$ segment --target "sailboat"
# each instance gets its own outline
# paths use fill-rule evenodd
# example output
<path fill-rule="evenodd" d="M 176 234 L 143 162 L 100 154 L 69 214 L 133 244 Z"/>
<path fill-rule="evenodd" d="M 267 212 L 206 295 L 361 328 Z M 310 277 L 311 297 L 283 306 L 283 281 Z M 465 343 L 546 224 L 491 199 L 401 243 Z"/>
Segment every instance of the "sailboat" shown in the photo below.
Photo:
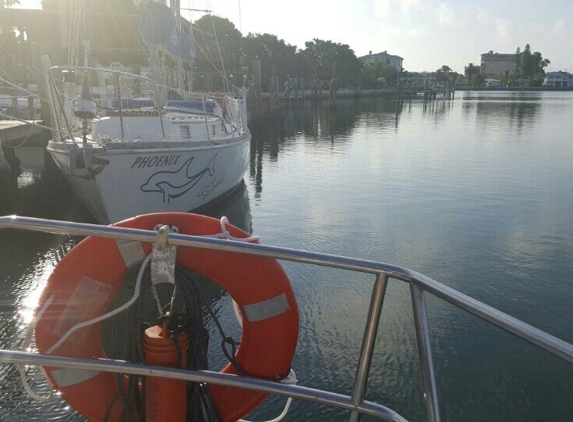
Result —
<path fill-rule="evenodd" d="M 148 3 L 140 27 L 141 38 L 149 49 L 149 69 L 138 73 L 117 63 L 108 68 L 89 66 L 88 43 L 85 48 L 86 62 L 83 66 L 45 66 L 56 133 L 47 148 L 60 170 L 97 221 L 106 225 L 142 213 L 197 210 L 227 195 L 240 184 L 246 171 L 251 137 L 246 118 L 246 88 L 228 88 L 228 92 L 215 94 L 193 93 L 188 88 L 190 78 L 183 65 L 192 63 L 195 56 L 193 38 L 180 29 L 178 13 L 165 5 Z"/>

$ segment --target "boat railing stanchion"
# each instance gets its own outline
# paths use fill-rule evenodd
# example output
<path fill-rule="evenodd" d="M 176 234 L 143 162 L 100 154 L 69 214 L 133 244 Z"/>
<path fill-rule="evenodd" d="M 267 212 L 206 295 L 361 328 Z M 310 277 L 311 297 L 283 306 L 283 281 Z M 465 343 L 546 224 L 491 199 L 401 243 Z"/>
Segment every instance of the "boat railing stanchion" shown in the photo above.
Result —
<path fill-rule="evenodd" d="M 152 80 L 148 78 L 139 76 L 139 79 L 143 80 L 150 84 L 151 89 L 153 90 L 154 99 L 152 99 L 154 103 L 153 105 L 157 107 L 160 124 L 162 135 L 163 140 L 167 142 L 165 131 L 163 119 L 162 114 L 163 109 L 162 102 L 157 89 L 156 83 Z"/>
<path fill-rule="evenodd" d="M 114 73 L 114 82 L 116 90 L 116 94 L 118 101 L 118 111 L 120 123 L 121 135 L 121 141 L 124 141 L 125 136 L 124 131 L 123 111 L 122 106 L 122 100 L 120 88 L 120 77 L 119 73 Z"/>
<path fill-rule="evenodd" d="M 410 286 L 416 334 L 424 391 L 423 391 L 428 413 L 429 422 L 438 422 L 441 420 L 439 410 L 437 388 L 431 345 L 430 337 L 424 293 L 423 289 L 411 281 Z"/>
<path fill-rule="evenodd" d="M 201 95 L 201 100 L 203 108 L 204 118 L 205 125 L 206 129 L 206 134 L 208 141 L 211 141 L 208 124 L 207 118 L 206 103 L 206 95 L 202 94 Z"/>
<path fill-rule="evenodd" d="M 388 281 L 388 276 L 383 273 L 378 273 L 372 293 L 370 305 L 363 339 L 357 369 L 352 397 L 352 404 L 357 407 L 363 402 L 369 374 L 380 318 Z M 356 422 L 360 419 L 360 412 L 357 410 L 350 412 L 349 421 Z"/>

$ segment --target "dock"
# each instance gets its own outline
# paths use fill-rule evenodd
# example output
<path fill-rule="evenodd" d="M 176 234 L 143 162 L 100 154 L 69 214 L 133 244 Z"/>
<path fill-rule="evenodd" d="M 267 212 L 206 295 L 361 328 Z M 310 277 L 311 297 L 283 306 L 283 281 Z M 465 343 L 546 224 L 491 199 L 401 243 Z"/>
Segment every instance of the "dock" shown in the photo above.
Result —
<path fill-rule="evenodd" d="M 3 146 L 13 147 L 17 146 L 21 143 L 25 143 L 26 146 L 46 146 L 45 142 L 42 143 L 34 140 L 35 135 L 46 133 L 47 130 L 37 125 L 43 125 L 43 122 L 38 120 L 34 121 L 29 120 L 25 121 L 15 120 L 0 120 L 0 141 Z"/>
<path fill-rule="evenodd" d="M 42 125 L 42 121 L 0 120 L 0 179 L 6 179 L 10 177 L 11 173 L 11 168 L 4 154 L 4 148 L 14 148 L 22 146 L 31 147 L 46 147 L 48 136 L 37 136 L 40 135 L 47 135 L 50 131 L 37 125 Z"/>

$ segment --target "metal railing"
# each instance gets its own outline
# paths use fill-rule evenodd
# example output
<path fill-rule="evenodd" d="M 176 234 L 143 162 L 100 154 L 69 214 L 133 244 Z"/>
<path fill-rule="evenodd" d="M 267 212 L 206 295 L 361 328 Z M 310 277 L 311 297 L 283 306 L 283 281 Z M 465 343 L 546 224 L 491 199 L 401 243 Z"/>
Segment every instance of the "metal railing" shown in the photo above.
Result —
<path fill-rule="evenodd" d="M 166 140 L 166 131 L 163 119 L 165 111 L 171 110 L 178 107 L 169 106 L 169 93 L 175 93 L 180 102 L 198 103 L 192 107 L 195 114 L 202 115 L 206 128 L 206 137 L 210 139 L 210 132 L 208 126 L 208 121 L 214 115 L 207 105 L 208 100 L 226 101 L 226 93 L 202 93 L 186 91 L 160 84 L 148 77 L 134 74 L 122 70 L 81 66 L 51 66 L 47 78 L 53 114 L 56 126 L 56 133 L 73 140 L 75 136 L 73 120 L 71 113 L 71 102 L 75 100 L 82 87 L 84 75 L 95 74 L 101 75 L 102 80 L 109 79 L 108 84 L 98 88 L 105 89 L 113 87 L 113 94 L 94 95 L 92 91 L 95 87 L 90 85 L 89 88 L 92 99 L 98 97 L 97 106 L 99 111 L 104 113 L 116 112 L 120 121 L 121 138 L 122 140 L 127 129 L 122 118 L 127 108 L 151 108 L 157 111 L 161 139 Z M 72 95 L 64 89 L 63 82 L 64 76 L 69 74 L 74 86 Z M 120 78 L 132 82 L 135 88 L 131 88 L 120 82 Z M 237 116 L 242 126 L 247 127 L 242 116 Z M 142 95 L 142 91 L 149 92 L 150 96 Z"/>
<path fill-rule="evenodd" d="M 518 337 L 568 362 L 573 364 L 573 345 L 568 343 L 414 271 L 379 262 L 272 246 L 170 233 L 167 240 L 173 245 L 253 255 L 367 273 L 376 274 L 373 291 L 355 377 L 352 395 L 348 396 L 301 386 L 284 384 L 208 371 L 196 371 L 147 366 L 117 361 L 70 358 L 6 350 L 0 350 L 0 362 L 10 364 L 25 364 L 95 370 L 149 376 L 156 376 L 198 382 L 204 382 L 286 396 L 350 410 L 349 421 L 357 421 L 362 413 L 388 421 L 406 421 L 398 413 L 382 405 L 364 400 L 372 357 L 388 280 L 392 278 L 409 283 L 410 287 L 419 357 L 421 364 L 424 393 L 429 420 L 433 422 L 440 421 L 440 414 L 429 327 L 424 294 L 429 293 Z M 156 231 L 12 216 L 0 217 L 0 229 L 12 228 L 71 235 L 93 236 L 154 243 L 157 235 Z"/>

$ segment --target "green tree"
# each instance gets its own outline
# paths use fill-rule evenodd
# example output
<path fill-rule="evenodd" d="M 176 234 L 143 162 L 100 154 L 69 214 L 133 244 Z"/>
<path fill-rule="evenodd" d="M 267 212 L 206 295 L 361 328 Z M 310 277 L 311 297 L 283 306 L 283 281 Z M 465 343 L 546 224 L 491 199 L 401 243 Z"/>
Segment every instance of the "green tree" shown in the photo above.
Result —
<path fill-rule="evenodd" d="M 545 74 L 545 68 L 551 62 L 547 59 L 543 59 L 541 52 L 532 52 L 529 44 L 527 44 L 524 49 L 519 55 L 518 68 L 518 76 L 531 80 L 534 84 L 541 83 Z"/>
<path fill-rule="evenodd" d="M 356 81 L 359 77 L 362 68 L 362 64 L 357 58 L 354 52 L 348 45 L 321 40 L 316 38 L 305 43 L 305 49 L 300 52 L 308 61 L 311 71 L 319 80 L 326 81 L 330 80 L 333 76 L 334 68 L 336 68 L 335 75 L 338 81 L 338 86 L 347 86 L 352 81 Z"/>
<path fill-rule="evenodd" d="M 442 82 L 448 81 L 453 84 L 455 84 L 459 76 L 460 75 L 456 72 L 452 72 L 452 70 L 449 66 L 445 65 L 443 65 L 433 73 L 433 75 L 437 81 L 444 81 Z"/>
<path fill-rule="evenodd" d="M 442 65 L 440 69 L 437 70 L 438 73 L 446 73 L 446 74 L 452 71 L 452 70 L 449 66 L 445 65 Z"/>
<path fill-rule="evenodd" d="M 380 61 L 379 62 L 369 63 L 364 63 L 362 70 L 362 84 L 365 86 L 394 86 L 397 84 L 399 73 L 394 67 L 387 63 Z"/>
<path fill-rule="evenodd" d="M 469 86 L 470 85 L 472 85 L 476 76 L 480 73 L 480 68 L 472 63 L 470 62 L 464 69 L 464 73 L 467 78 Z"/>
<path fill-rule="evenodd" d="M 242 35 L 232 22 L 227 19 L 208 14 L 202 17 L 193 23 L 193 32 L 195 40 L 196 54 L 194 66 L 195 70 L 195 81 L 204 81 L 203 87 L 200 82 L 197 88 L 206 88 L 219 89 L 224 87 L 222 80 L 223 70 L 229 79 L 237 85 L 242 84 L 238 77 L 243 66 L 251 67 L 243 59 L 241 52 Z"/>
<path fill-rule="evenodd" d="M 474 79 L 474 87 L 480 87 L 484 86 L 486 78 L 485 77 L 482 73 L 480 73 L 476 75 Z"/>
<path fill-rule="evenodd" d="M 263 90 L 268 86 L 269 79 L 272 75 L 272 68 L 275 67 L 275 73 L 281 82 L 286 79 L 287 74 L 293 75 L 297 75 L 303 72 L 299 55 L 297 55 L 296 46 L 288 44 L 283 40 L 272 34 L 255 34 L 249 33 L 243 40 L 243 56 L 248 68 L 254 59 L 259 59 L 261 63 L 261 79 Z"/>

